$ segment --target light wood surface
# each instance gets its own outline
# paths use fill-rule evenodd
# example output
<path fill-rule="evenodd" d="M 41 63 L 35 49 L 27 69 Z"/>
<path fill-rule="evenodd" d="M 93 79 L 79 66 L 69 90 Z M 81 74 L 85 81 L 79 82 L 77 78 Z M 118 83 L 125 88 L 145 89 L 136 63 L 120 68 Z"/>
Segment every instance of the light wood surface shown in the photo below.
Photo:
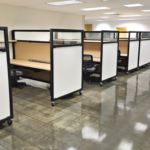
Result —
<path fill-rule="evenodd" d="M 101 43 L 100 39 L 99 41 L 97 40 L 84 40 L 84 42 L 91 43 Z"/>
<path fill-rule="evenodd" d="M 84 54 L 88 54 L 93 56 L 94 57 L 102 57 L 100 56 L 101 54 L 101 44 L 99 41 L 98 43 L 84 42 Z"/>
<path fill-rule="evenodd" d="M 126 53 L 127 55 L 128 51 L 128 40 L 119 40 L 119 49 L 121 52 L 122 53 Z"/>
<path fill-rule="evenodd" d="M 11 65 L 14 65 L 26 67 L 38 69 L 42 70 L 51 71 L 51 67 L 50 64 L 40 63 L 36 62 L 32 62 L 24 60 L 11 59 L 10 62 Z"/>
<path fill-rule="evenodd" d="M 31 59 L 33 60 L 44 61 L 50 62 L 50 44 L 48 43 L 36 43 L 22 42 L 19 42 L 15 43 L 15 58 L 18 60 L 27 60 L 27 61 Z"/>
<path fill-rule="evenodd" d="M 123 57 L 127 57 L 128 56 L 127 53 L 121 53 L 122 58 Z"/>
<path fill-rule="evenodd" d="M 99 58 L 93 58 L 93 61 L 96 62 L 101 62 L 101 59 Z"/>
<path fill-rule="evenodd" d="M 9 43 L 17 42 L 17 40 L 9 40 Z M 4 41 L 0 41 L 0 43 L 4 43 Z"/>

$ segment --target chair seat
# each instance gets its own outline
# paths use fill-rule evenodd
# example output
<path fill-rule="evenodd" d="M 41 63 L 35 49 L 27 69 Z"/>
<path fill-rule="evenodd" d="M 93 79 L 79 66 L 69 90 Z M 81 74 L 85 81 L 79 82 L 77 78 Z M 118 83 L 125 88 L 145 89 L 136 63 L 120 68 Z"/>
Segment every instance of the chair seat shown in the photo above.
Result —
<path fill-rule="evenodd" d="M 96 67 L 92 67 L 90 68 L 86 68 L 86 71 L 90 73 L 90 72 L 94 72 L 96 69 Z M 82 69 L 85 70 L 85 68 Z"/>
<path fill-rule="evenodd" d="M 15 71 L 16 72 L 16 76 L 22 76 L 23 74 L 23 72 L 21 71 Z M 11 72 L 11 76 L 14 76 L 14 71 L 12 69 Z"/>

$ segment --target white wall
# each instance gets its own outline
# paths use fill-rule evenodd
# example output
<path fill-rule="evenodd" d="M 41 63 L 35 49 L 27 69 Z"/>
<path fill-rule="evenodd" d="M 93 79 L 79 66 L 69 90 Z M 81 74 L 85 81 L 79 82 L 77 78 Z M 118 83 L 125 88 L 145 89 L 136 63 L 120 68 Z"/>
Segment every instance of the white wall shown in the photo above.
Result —
<path fill-rule="evenodd" d="M 93 25 L 93 31 L 104 30 L 116 30 L 116 27 L 127 27 L 128 31 L 150 31 L 150 20 L 146 20 L 142 19 L 144 20 L 134 20 L 118 21 L 106 21 L 108 22 L 102 21 L 86 21 L 85 23 L 89 24 L 88 23 L 94 24 Z"/>
<path fill-rule="evenodd" d="M 84 29 L 84 16 L 77 15 L 64 13 L 58 12 L 49 11 L 34 9 L 22 7 L 6 5 L 0 5 L 0 26 L 7 26 L 9 31 L 9 37 L 11 40 L 11 35 L 10 31 L 14 29 L 46 29 L 55 28 L 74 29 Z M 12 58 L 12 52 L 11 43 L 10 46 L 10 58 Z"/>

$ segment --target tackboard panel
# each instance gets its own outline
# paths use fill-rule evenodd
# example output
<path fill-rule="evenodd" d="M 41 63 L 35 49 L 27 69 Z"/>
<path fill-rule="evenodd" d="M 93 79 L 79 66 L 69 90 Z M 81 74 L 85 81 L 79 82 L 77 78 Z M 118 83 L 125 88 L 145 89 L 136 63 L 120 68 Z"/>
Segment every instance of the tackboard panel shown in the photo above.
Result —
<path fill-rule="evenodd" d="M 34 43 L 22 42 L 18 42 L 16 43 L 15 44 L 15 56 L 16 58 L 14 59 L 23 60 L 28 60 L 30 59 L 42 61 L 46 61 L 50 62 L 50 44 L 46 43 Z"/>
<path fill-rule="evenodd" d="M 122 53 L 128 53 L 128 40 L 122 41 L 120 39 L 119 44 L 119 49 L 121 52 Z"/>
<path fill-rule="evenodd" d="M 101 54 L 101 43 L 94 43 L 90 42 L 92 43 L 88 42 L 90 43 L 86 42 L 84 44 L 84 54 L 88 54 L 93 56 L 94 57 L 102 57 L 100 56 Z"/>
<path fill-rule="evenodd" d="M 29 78 L 31 78 L 44 81 L 49 82 L 50 82 L 50 73 L 48 72 L 43 71 L 39 72 L 34 72 L 26 71 L 20 68 L 19 70 L 23 71 L 23 76 Z"/>
<path fill-rule="evenodd" d="M 128 58 L 129 56 L 128 70 L 130 70 L 138 67 L 138 56 L 139 52 L 138 54 L 139 50 L 139 41 L 133 41 L 131 42 L 130 43 L 129 50 L 129 54 Z"/>
<path fill-rule="evenodd" d="M 6 52 L 0 52 L 0 71 L 1 69 L 0 78 L 0 120 L 4 119 L 10 116 L 10 104 L 9 89 L 8 73 L 7 60 L 7 56 Z"/>
<path fill-rule="evenodd" d="M 141 66 L 150 62 L 150 40 L 145 40 L 147 41 L 141 41 L 140 50 L 140 55 L 139 66 Z"/>
<path fill-rule="evenodd" d="M 102 74 L 102 80 L 105 80 L 114 76 L 116 76 L 117 67 L 117 63 L 118 49 L 118 43 L 110 43 L 108 44 L 103 44 L 103 52 L 102 63 L 101 61 L 102 65 L 102 71 L 101 76 Z"/>
<path fill-rule="evenodd" d="M 53 71 L 54 93 L 54 98 L 58 98 L 65 95 L 69 94 L 78 90 L 81 90 L 82 86 L 82 46 L 73 46 L 69 47 L 65 47 L 55 48 L 53 50 Z"/>

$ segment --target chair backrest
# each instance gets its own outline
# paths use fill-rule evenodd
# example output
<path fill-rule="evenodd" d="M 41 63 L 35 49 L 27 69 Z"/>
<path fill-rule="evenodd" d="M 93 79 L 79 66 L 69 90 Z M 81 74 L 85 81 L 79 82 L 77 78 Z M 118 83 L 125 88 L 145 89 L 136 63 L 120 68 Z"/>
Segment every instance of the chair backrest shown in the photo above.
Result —
<path fill-rule="evenodd" d="M 118 60 L 121 56 L 121 52 L 118 48 Z"/>
<path fill-rule="evenodd" d="M 91 55 L 83 55 L 83 68 L 92 68 L 93 66 L 93 56 Z"/>

